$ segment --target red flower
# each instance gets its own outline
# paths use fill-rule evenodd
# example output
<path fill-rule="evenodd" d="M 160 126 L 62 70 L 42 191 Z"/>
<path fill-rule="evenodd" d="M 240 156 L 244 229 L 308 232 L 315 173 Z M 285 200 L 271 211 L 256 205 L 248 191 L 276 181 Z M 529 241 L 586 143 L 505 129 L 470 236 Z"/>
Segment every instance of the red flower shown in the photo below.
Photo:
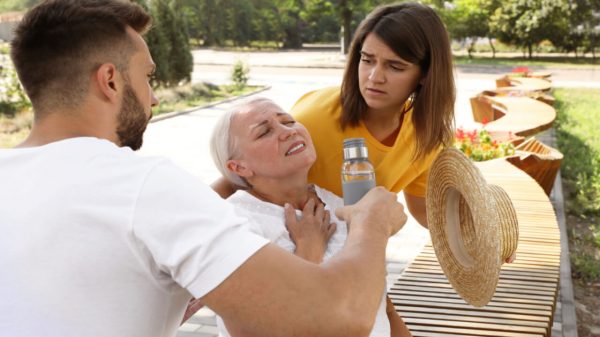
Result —
<path fill-rule="evenodd" d="M 529 71 L 528 67 L 524 66 L 519 66 L 521 67 L 516 67 L 512 69 L 512 72 L 515 73 L 525 73 L 529 72 Z"/>

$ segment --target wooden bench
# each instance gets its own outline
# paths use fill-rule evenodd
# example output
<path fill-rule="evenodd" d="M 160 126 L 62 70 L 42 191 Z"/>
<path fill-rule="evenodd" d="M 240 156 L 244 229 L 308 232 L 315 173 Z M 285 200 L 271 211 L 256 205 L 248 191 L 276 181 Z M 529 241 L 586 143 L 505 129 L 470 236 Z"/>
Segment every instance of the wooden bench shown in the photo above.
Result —
<path fill-rule="evenodd" d="M 504 160 L 499 159 L 477 164 L 488 182 L 503 187 L 509 195 L 514 205 L 519 222 L 520 236 L 517 252 L 517 259 L 514 263 L 503 265 L 495 295 L 489 304 L 481 308 L 473 307 L 460 298 L 449 284 L 438 263 L 433 249 L 429 243 L 393 285 L 389 292 L 390 298 L 415 337 L 462 336 L 492 336 L 517 337 L 550 336 L 559 282 L 560 256 L 560 235 L 554 210 L 545 192 L 531 177 Z"/>
<path fill-rule="evenodd" d="M 494 132 L 511 132 L 516 135 L 525 137 L 530 136 L 550 128 L 553 122 L 556 118 L 556 111 L 552 106 L 531 98 L 524 96 L 496 96 L 488 95 L 484 92 L 471 99 L 471 104 L 474 120 L 481 123 L 486 122 L 486 130 Z"/>
<path fill-rule="evenodd" d="M 551 89 L 551 82 L 543 78 L 531 77 L 521 77 L 503 76 L 503 77 L 496 79 L 496 84 L 497 90 L 516 91 L 539 91 L 546 92 Z"/>

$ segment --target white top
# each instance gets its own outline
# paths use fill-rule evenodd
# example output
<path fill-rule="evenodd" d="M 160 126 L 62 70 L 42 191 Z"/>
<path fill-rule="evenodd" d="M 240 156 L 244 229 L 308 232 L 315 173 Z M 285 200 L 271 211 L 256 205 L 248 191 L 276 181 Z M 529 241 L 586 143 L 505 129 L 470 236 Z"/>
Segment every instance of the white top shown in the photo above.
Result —
<path fill-rule="evenodd" d="M 38 147 L 0 150 L 0 336 L 21 337 L 166 337 L 175 336 L 188 302 L 193 297 L 202 297 L 218 285 L 268 241 L 249 232 L 243 224 L 246 220 L 236 215 L 231 206 L 196 178 L 163 159 L 139 157 L 128 148 L 119 148 L 110 142 L 93 138 L 73 138 Z"/>
<path fill-rule="evenodd" d="M 236 211 L 241 215 L 251 220 L 246 224 L 251 231 L 266 238 L 270 241 L 290 252 L 295 252 L 295 245 L 291 239 L 285 225 L 284 208 L 278 205 L 260 200 L 247 192 L 243 190 L 239 190 L 226 200 L 236 206 Z M 325 209 L 329 211 L 331 215 L 331 221 L 336 223 L 337 229 L 331 238 L 326 249 L 323 260 L 326 261 L 342 249 L 345 243 L 347 236 L 347 228 L 346 223 L 335 216 L 335 209 L 343 207 L 343 199 L 331 192 L 317 186 L 314 187 L 318 197 L 326 204 Z M 386 309 L 385 292 L 376 316 L 374 327 L 370 335 L 372 337 L 390 337 L 390 329 L 389 320 L 386 313 Z M 219 328 L 219 337 L 230 337 L 230 336 L 221 318 L 217 316 L 217 324 Z M 296 210 L 297 215 L 301 216 L 301 211 Z"/>

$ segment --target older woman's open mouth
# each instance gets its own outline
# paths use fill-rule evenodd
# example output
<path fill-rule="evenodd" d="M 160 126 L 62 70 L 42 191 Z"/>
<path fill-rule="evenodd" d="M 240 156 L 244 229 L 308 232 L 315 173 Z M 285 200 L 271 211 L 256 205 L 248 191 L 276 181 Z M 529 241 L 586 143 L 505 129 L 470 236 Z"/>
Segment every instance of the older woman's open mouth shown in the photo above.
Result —
<path fill-rule="evenodd" d="M 292 144 L 292 145 L 286 153 L 285 155 L 288 156 L 293 155 L 302 151 L 306 148 L 306 146 L 304 142 L 296 142 Z"/>

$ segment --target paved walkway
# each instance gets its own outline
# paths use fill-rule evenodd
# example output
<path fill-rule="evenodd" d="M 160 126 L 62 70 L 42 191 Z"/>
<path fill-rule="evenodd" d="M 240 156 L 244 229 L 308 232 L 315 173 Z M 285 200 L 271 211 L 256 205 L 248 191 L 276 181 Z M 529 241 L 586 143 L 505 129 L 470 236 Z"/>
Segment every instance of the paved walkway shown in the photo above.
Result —
<path fill-rule="evenodd" d="M 232 101 L 205 108 L 150 124 L 144 138 L 144 144 L 139 153 L 146 155 L 159 155 L 167 157 L 207 183 L 214 181 L 219 175 L 211 160 L 208 143 L 209 136 L 219 114 L 236 102 Z M 198 69 L 209 61 L 215 60 L 230 65 L 238 59 L 251 64 L 252 70 L 251 77 L 261 77 L 261 69 L 271 67 L 280 67 L 291 66 L 308 69 L 317 65 L 326 69 L 338 69 L 338 73 L 329 77 L 312 77 L 301 74 L 296 75 L 288 81 L 274 83 L 271 88 L 259 94 L 272 99 L 287 110 L 305 92 L 320 87 L 339 84 L 341 80 L 341 70 L 338 66 L 342 60 L 337 56 L 321 52 L 302 53 L 298 52 L 253 54 L 249 55 L 204 50 L 195 52 L 195 63 Z M 389 241 L 387 252 L 388 285 L 391 285 L 396 277 L 419 252 L 424 244 L 429 238 L 429 233 L 412 219 L 409 220 L 405 227 Z M 497 74 L 474 73 L 470 74 L 459 70 L 456 77 L 458 93 L 456 106 L 457 116 L 457 126 L 476 126 L 472 119 L 468 98 L 487 88 L 493 88 Z M 178 337 L 193 337 L 216 336 L 218 332 L 215 326 L 214 313 L 207 309 L 202 309 L 181 327 Z M 594 77 L 582 81 L 566 79 L 562 82 L 575 86 L 600 86 Z M 196 72 L 192 78 L 203 81 L 203 73 Z M 554 336 L 559 335 L 560 325 L 555 327 Z M 224 67 L 223 71 L 228 72 L 230 68 Z"/>

